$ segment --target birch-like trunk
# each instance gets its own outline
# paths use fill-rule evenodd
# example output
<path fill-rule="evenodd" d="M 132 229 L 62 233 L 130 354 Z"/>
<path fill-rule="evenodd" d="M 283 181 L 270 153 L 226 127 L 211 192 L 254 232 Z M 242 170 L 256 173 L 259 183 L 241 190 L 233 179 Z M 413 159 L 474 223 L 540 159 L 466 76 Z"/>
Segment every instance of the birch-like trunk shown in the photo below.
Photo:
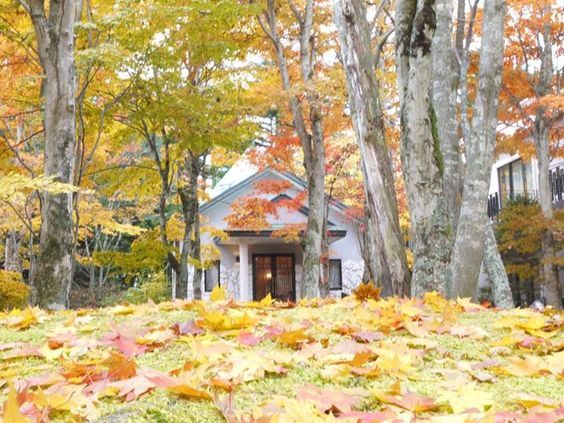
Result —
<path fill-rule="evenodd" d="M 550 158 L 549 153 L 549 127 L 543 106 L 536 109 L 533 133 L 538 163 L 539 177 L 539 201 L 543 215 L 548 220 L 553 219 L 552 198 L 552 193 L 549 175 Z M 546 303 L 558 309 L 562 308 L 562 295 L 557 266 L 553 265 L 556 254 L 553 232 L 547 228 L 542 234 L 541 243 L 541 277 L 542 289 Z M 541 98 L 549 94 L 553 76 L 553 62 L 552 57 L 553 53 L 550 24 L 546 24 L 543 30 L 544 43 L 542 53 L 539 79 L 535 89 L 537 97 Z"/>
<path fill-rule="evenodd" d="M 369 230 L 379 231 L 382 267 L 389 274 L 390 280 L 386 282 L 391 290 L 391 294 L 402 296 L 409 293 L 409 274 L 405 249 L 400 229 L 395 188 L 391 160 L 384 133 L 384 125 L 376 77 L 375 60 L 371 45 L 369 27 L 363 2 L 348 0 L 333 0 L 334 20 L 339 32 L 340 44 L 348 87 L 350 107 L 353 113 L 353 122 L 362 159 L 365 179 L 365 191 L 367 203 L 374 227 Z"/>
<path fill-rule="evenodd" d="M 436 20 L 437 24 L 432 43 L 433 77 L 433 106 L 436 116 L 437 128 L 443 160 L 443 189 L 444 203 L 449 221 L 449 233 L 451 237 L 451 243 L 455 233 L 461 200 L 461 180 L 462 160 L 459 146 L 460 142 L 457 102 L 458 88 L 460 77 L 460 71 L 453 43 L 453 2 L 449 0 L 435 0 Z"/>
<path fill-rule="evenodd" d="M 450 258 L 449 221 L 443 198 L 444 161 L 438 131 L 436 115 L 432 102 L 433 67 L 431 49 L 436 23 L 433 0 L 398 0 L 396 4 L 396 58 L 400 103 L 401 151 L 402 167 L 411 220 L 411 235 L 414 257 L 414 266 L 411 284 L 411 295 L 420 296 L 429 291 L 445 292 L 445 281 Z"/>
<path fill-rule="evenodd" d="M 31 17 L 36 35 L 38 56 L 44 72 L 43 93 L 45 110 L 44 115 L 45 141 L 44 174 L 64 183 L 73 183 L 73 177 L 76 128 L 75 115 L 76 77 L 74 53 L 75 0 L 50 0 L 47 11 L 43 0 L 19 1 Z M 42 193 L 40 248 L 32 281 L 34 302 L 40 306 L 50 309 L 61 309 L 67 307 L 73 272 L 74 240 L 73 232 L 72 193 L 54 194 Z"/>
<path fill-rule="evenodd" d="M 472 125 L 470 137 L 466 141 L 467 166 L 465 175 L 462 202 L 452 258 L 452 285 L 449 290 L 450 296 L 471 297 L 475 296 L 480 267 L 484 256 L 484 244 L 487 221 L 486 209 L 494 147 L 496 138 L 497 122 L 498 97 L 501 86 L 501 79 L 503 60 L 503 27 L 506 7 L 504 0 L 489 0 L 484 4 L 484 20 L 476 100 L 474 104 Z"/>
<path fill-rule="evenodd" d="M 195 220 L 197 214 L 198 202 L 198 197 L 197 193 L 198 185 L 198 179 L 200 171 L 200 157 L 188 152 L 188 157 L 185 159 L 182 185 L 178 186 L 178 192 L 181 202 L 184 227 L 183 240 L 180 256 L 179 269 L 179 274 L 176 283 L 176 298 L 183 299 L 187 299 L 188 289 L 188 259 L 189 259 Z"/>
<path fill-rule="evenodd" d="M 492 289 L 493 302 L 496 307 L 509 309 L 515 307 L 509 281 L 497 244 L 492 224 L 489 221 L 486 226 L 483 265 Z"/>

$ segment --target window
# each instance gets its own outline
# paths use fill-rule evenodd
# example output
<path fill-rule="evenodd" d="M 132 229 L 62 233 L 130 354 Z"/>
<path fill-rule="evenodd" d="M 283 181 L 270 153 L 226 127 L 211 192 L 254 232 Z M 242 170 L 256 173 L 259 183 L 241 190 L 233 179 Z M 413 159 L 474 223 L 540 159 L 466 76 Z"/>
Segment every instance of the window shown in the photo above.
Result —
<path fill-rule="evenodd" d="M 329 284 L 330 290 L 338 290 L 342 289 L 342 276 L 341 259 L 329 259 Z"/>
<path fill-rule="evenodd" d="M 221 286 L 220 279 L 220 261 L 218 260 L 212 266 L 205 270 L 205 279 L 204 283 L 206 292 L 211 292 L 216 285 Z"/>
<path fill-rule="evenodd" d="M 498 173 L 500 196 L 501 202 L 514 199 L 520 196 L 528 196 L 535 193 L 531 192 L 533 180 L 532 173 L 532 167 L 530 162 L 526 163 L 519 159 L 498 168 Z"/>

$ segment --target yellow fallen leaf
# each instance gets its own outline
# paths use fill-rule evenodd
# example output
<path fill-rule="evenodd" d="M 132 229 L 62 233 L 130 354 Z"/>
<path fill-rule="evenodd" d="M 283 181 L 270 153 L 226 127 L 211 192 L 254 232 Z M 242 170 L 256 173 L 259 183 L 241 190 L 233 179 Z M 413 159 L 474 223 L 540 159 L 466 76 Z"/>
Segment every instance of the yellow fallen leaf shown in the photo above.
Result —
<path fill-rule="evenodd" d="M 3 409 L 3 417 L 2 421 L 12 423 L 27 423 L 30 421 L 20 412 L 19 405 L 17 399 L 17 395 L 16 391 L 12 385 L 9 390 L 8 397 L 4 404 Z"/>
<path fill-rule="evenodd" d="M 214 302 L 222 301 L 226 300 L 227 296 L 227 292 L 224 288 L 217 285 L 213 288 L 213 289 L 210 295 L 210 300 Z"/>
<path fill-rule="evenodd" d="M 457 414 L 469 409 L 476 408 L 481 412 L 485 411 L 485 409 L 494 404 L 493 394 L 489 392 L 478 390 L 474 384 L 461 385 L 457 390 L 449 390 L 444 392 L 437 400 L 437 402 L 446 403 L 449 405 L 453 412 Z"/>

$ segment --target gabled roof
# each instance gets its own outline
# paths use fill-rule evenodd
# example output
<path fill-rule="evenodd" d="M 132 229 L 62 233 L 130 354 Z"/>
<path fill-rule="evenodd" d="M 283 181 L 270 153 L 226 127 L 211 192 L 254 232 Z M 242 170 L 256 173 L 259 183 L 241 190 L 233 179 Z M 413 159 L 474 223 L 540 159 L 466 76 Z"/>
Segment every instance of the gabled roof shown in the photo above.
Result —
<path fill-rule="evenodd" d="M 204 212 L 223 202 L 227 199 L 236 195 L 267 174 L 272 174 L 272 175 L 288 181 L 294 185 L 297 189 L 307 189 L 307 183 L 296 175 L 288 172 L 281 172 L 267 166 L 266 168 L 255 173 L 249 177 L 229 188 L 200 207 L 200 212 Z M 338 201 L 332 199 L 330 205 L 342 214 L 347 210 L 347 206 Z M 309 211 L 306 206 L 302 208 L 306 213 Z"/>

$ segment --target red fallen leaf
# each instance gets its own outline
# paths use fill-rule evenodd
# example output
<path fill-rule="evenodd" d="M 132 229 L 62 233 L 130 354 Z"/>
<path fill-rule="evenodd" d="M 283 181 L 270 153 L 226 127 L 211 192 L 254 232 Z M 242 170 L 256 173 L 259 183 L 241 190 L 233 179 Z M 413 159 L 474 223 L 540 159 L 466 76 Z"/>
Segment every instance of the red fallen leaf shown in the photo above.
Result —
<path fill-rule="evenodd" d="M 383 401 L 388 403 L 393 404 L 410 411 L 414 412 L 414 413 L 433 410 L 439 407 L 432 398 L 420 395 L 410 391 L 408 391 L 401 396 L 395 396 L 389 395 L 378 397 Z"/>
<path fill-rule="evenodd" d="M 24 346 L 25 344 L 21 342 L 10 342 L 8 343 L 0 344 L 0 351 L 4 351 L 9 349 L 13 349 L 15 348 Z"/>
<path fill-rule="evenodd" d="M 350 340 L 344 340 L 336 344 L 331 348 L 331 352 L 335 354 L 351 354 L 371 352 L 371 351 L 366 345 L 360 344 L 354 341 Z"/>
<path fill-rule="evenodd" d="M 65 381 L 64 376 L 57 372 L 51 372 L 49 373 L 32 377 L 26 379 L 28 389 L 30 387 L 48 386 L 56 383 Z"/>
<path fill-rule="evenodd" d="M 498 360 L 493 359 L 489 360 L 488 360 L 477 363 L 472 365 L 471 368 L 475 370 L 479 370 L 491 368 L 500 366 L 501 364 Z"/>
<path fill-rule="evenodd" d="M 335 414 L 342 413 L 350 413 L 354 408 L 358 407 L 362 399 L 362 396 L 358 394 L 349 394 L 341 391 L 329 389 L 323 389 L 311 384 L 309 384 L 299 389 L 297 396 L 300 400 L 307 400 L 312 401 L 321 412 L 326 413 L 332 410 Z"/>
<path fill-rule="evenodd" d="M 377 341 L 383 339 L 385 335 L 381 332 L 373 331 L 357 331 L 359 332 L 352 333 L 351 336 L 354 339 L 358 342 L 368 343 L 373 341 Z"/>
<path fill-rule="evenodd" d="M 135 338 L 135 337 L 125 334 L 116 328 L 114 328 L 114 331 L 107 334 L 100 340 L 100 343 L 104 345 L 110 345 L 114 346 L 127 357 L 130 357 L 143 354 L 147 350 L 147 346 L 137 344 Z"/>
<path fill-rule="evenodd" d="M 244 332 L 240 332 L 237 338 L 240 344 L 248 346 L 253 346 L 258 345 L 261 341 L 261 339 L 253 335 L 251 332 L 246 331 Z"/>
<path fill-rule="evenodd" d="M 44 357 L 37 346 L 30 345 L 20 348 L 18 348 L 8 352 L 0 358 L 0 360 L 9 360 L 27 357 Z"/>
<path fill-rule="evenodd" d="M 138 372 L 137 376 L 119 381 L 111 383 L 111 386 L 121 389 L 120 390 L 117 396 L 125 398 L 123 399 L 128 402 L 133 400 L 157 387 L 166 388 L 175 384 L 175 379 L 161 372 L 150 369 L 143 369 Z"/>
<path fill-rule="evenodd" d="M 193 319 L 183 323 L 176 323 L 171 326 L 171 330 L 177 335 L 193 335 L 193 336 L 205 333 L 204 329 L 196 325 Z"/>
<path fill-rule="evenodd" d="M 357 423 L 377 423 L 381 422 L 388 421 L 396 417 L 396 413 L 389 409 L 387 409 L 381 412 L 363 412 L 355 411 L 339 415 L 338 419 L 356 419 Z"/>
<path fill-rule="evenodd" d="M 555 410 L 549 411 L 537 411 L 536 407 L 531 409 L 529 413 L 519 422 L 522 423 L 551 423 L 562 422 L 564 419 L 564 407 Z"/>
<path fill-rule="evenodd" d="M 63 347 L 65 343 L 69 343 L 76 340 L 76 335 L 69 331 L 68 332 L 60 333 L 51 337 L 47 340 L 47 344 L 50 349 L 57 349 Z"/>
<path fill-rule="evenodd" d="M 113 386 L 114 386 L 120 389 L 118 396 L 120 397 L 124 397 L 124 400 L 128 402 L 136 399 L 143 394 L 148 392 L 156 387 L 156 385 L 148 379 L 143 376 L 135 376 L 135 377 L 114 383 Z"/>
<path fill-rule="evenodd" d="M 519 421 L 519 420 L 522 416 L 520 413 L 511 411 L 504 411 L 500 412 L 497 412 L 494 416 L 494 423 L 513 423 Z"/>

